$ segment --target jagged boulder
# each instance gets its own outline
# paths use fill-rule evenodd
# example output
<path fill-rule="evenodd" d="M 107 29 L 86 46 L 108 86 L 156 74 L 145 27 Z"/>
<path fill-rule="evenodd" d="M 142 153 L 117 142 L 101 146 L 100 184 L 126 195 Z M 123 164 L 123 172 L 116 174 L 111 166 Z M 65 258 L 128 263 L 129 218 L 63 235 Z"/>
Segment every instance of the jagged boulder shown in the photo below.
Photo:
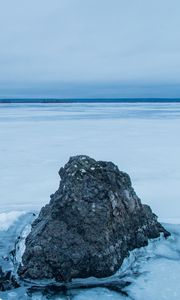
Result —
<path fill-rule="evenodd" d="M 85 278 L 90 276 L 101 277 L 106 277 L 111 275 L 116 272 L 121 265 L 125 257 L 128 256 L 130 250 L 144 246 L 148 244 L 148 239 L 159 237 L 162 232 L 166 238 L 169 234 L 157 220 L 157 216 L 153 214 L 149 206 L 143 205 L 132 187 L 130 177 L 126 173 L 119 171 L 118 167 L 111 162 L 97 161 L 87 156 L 77 156 L 71 157 L 69 161 L 59 172 L 61 179 L 59 188 L 51 197 L 50 203 L 41 209 L 39 216 L 32 225 L 32 229 L 26 240 L 26 248 L 22 258 L 22 264 L 19 268 L 18 273 L 23 278 L 41 279 L 46 278 L 53 278 L 66 281 L 76 278 Z"/>

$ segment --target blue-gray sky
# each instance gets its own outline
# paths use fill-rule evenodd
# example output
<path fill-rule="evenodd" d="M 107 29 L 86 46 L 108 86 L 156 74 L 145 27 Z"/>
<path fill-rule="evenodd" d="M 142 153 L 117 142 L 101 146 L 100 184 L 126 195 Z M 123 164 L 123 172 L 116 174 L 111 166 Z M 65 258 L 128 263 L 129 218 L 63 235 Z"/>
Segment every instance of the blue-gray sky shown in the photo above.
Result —
<path fill-rule="evenodd" d="M 180 97 L 180 0 L 67 0 L 33 0 L 29 1 L 19 0 L 0 0 L 0 97 L 35 96 L 72 97 L 151 97 Z"/>

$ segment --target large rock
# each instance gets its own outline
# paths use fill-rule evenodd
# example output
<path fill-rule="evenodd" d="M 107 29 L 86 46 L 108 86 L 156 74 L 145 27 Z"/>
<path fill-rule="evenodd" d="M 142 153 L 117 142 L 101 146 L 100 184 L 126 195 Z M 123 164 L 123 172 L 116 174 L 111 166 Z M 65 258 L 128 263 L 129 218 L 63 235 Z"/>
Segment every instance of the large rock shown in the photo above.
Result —
<path fill-rule="evenodd" d="M 22 278 L 42 279 L 43 278 L 54 278 L 57 280 L 68 280 L 79 277 L 83 278 L 91 276 L 100 277 L 110 276 L 118 270 L 130 250 L 147 245 L 150 238 L 157 238 L 162 232 L 166 238 L 169 234 L 157 221 L 157 217 L 152 212 L 149 206 L 142 204 L 132 187 L 130 178 L 126 173 L 119 171 L 118 167 L 111 162 L 96 161 L 88 156 L 76 156 L 70 158 L 69 162 L 59 172 L 61 179 L 59 188 L 51 197 L 50 203 L 41 209 L 39 216 L 32 225 L 32 229 L 26 240 L 26 249 L 22 259 L 22 265 L 19 269 L 19 273 Z"/>

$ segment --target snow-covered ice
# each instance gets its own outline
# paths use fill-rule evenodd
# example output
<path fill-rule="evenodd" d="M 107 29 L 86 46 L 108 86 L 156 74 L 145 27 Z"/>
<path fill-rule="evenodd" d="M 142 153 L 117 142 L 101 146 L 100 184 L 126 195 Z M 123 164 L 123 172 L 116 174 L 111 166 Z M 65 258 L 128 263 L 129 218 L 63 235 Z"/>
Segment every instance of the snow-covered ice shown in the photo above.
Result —
<path fill-rule="evenodd" d="M 75 300 L 117 299 L 146 300 L 180 299 L 180 224 L 180 195 L 179 191 L 180 173 L 180 141 L 179 137 L 180 127 L 180 103 L 123 104 L 123 103 L 89 104 L 38 104 L 4 105 L 0 106 L 0 243 L 1 265 L 3 262 L 2 257 L 11 249 L 17 235 L 21 233 L 27 221 L 32 220 L 32 216 L 24 212 L 36 211 L 49 201 L 49 196 L 57 189 L 59 182 L 58 170 L 68 159 L 70 155 L 85 154 L 100 160 L 110 160 L 116 163 L 121 171 L 125 171 L 130 174 L 135 190 L 144 203 L 150 204 L 154 212 L 159 216 L 161 221 L 172 224 L 164 226 L 173 234 L 168 240 L 161 239 L 151 242 L 148 247 L 133 251 L 130 256 L 124 263 L 122 269 L 114 276 L 120 276 L 123 271 L 124 277 L 132 283 L 124 289 L 128 296 L 119 293 L 105 288 L 98 288 L 76 291 L 70 299 Z M 17 290 L 12 293 L 0 293 L 0 299 L 4 300 L 11 299 L 25 299 L 24 290 Z M 41 295 L 34 295 L 33 299 L 46 299 Z M 67 299 L 67 297 L 60 295 L 52 299 Z"/>
<path fill-rule="evenodd" d="M 9 227 L 16 221 L 18 217 L 24 213 L 23 211 L 8 211 L 10 212 L 6 212 L 0 213 L 0 231 L 4 230 L 8 230 Z"/>
<path fill-rule="evenodd" d="M 140 274 L 139 276 L 132 278 L 132 284 L 126 289 L 131 299 L 138 300 L 159 300 L 163 299 L 167 300 L 172 299 L 170 300 L 180 299 L 180 285 L 179 287 L 180 278 L 180 225 L 167 225 L 166 223 L 165 227 L 172 233 L 172 236 L 166 240 L 152 241 L 149 246 L 142 249 L 136 250 L 137 256 L 139 256 L 136 262 L 137 266 L 137 270 Z M 140 254 L 142 251 L 142 257 Z"/>
<path fill-rule="evenodd" d="M 0 112 L 0 200 L 0 211 L 38 209 L 49 201 L 49 196 L 57 189 L 59 182 L 58 169 L 68 160 L 69 156 L 79 154 L 86 154 L 101 160 L 110 160 L 116 163 L 120 169 L 129 173 L 132 179 L 133 185 L 137 193 L 145 203 L 150 204 L 153 209 L 163 221 L 168 218 L 180 220 L 179 198 L 180 166 L 180 141 L 179 137 L 180 127 L 180 103 L 141 103 L 129 104 L 125 103 L 87 104 L 52 104 L 0 105 Z"/>

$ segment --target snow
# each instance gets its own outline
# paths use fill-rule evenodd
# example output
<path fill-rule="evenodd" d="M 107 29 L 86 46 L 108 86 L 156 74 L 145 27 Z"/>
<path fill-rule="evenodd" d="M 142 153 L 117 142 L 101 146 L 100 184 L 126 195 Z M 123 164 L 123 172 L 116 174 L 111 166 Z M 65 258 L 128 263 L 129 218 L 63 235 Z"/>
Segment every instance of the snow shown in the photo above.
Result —
<path fill-rule="evenodd" d="M 19 216 L 23 215 L 26 212 L 20 211 L 9 211 L 11 212 L 6 212 L 0 213 L 0 231 L 5 231 L 9 229 L 9 227 L 13 225 L 15 221 L 19 218 Z"/>
<path fill-rule="evenodd" d="M 172 234 L 172 236 L 166 240 L 164 239 L 157 241 L 152 241 L 149 246 L 143 249 L 135 250 L 137 256 L 140 255 L 134 260 L 136 263 L 136 267 L 140 273 L 140 276 L 132 278 L 132 284 L 126 290 L 131 299 L 137 300 L 169 300 L 169 299 L 173 300 L 180 299 L 180 289 L 179 285 L 180 279 L 180 263 L 179 265 L 180 257 L 180 226 L 176 225 L 167 225 L 166 223 L 166 227 Z"/>
<path fill-rule="evenodd" d="M 129 288 L 130 292 L 129 295 L 133 297 L 134 299 L 143 300 L 146 298 L 146 300 L 158 300 L 162 299 L 167 300 L 172 299 L 170 300 L 180 299 L 180 290 L 179 286 L 180 278 L 180 266 L 177 262 L 173 261 L 169 261 L 164 259 L 160 259 L 156 261 L 148 266 L 146 266 L 141 270 L 148 274 L 139 277 L 131 288 Z"/>
<path fill-rule="evenodd" d="M 49 201 L 49 195 L 55 191 L 59 184 L 58 169 L 66 163 L 70 156 L 81 154 L 89 155 L 98 160 L 106 160 L 115 162 L 121 170 L 130 174 L 135 190 L 144 203 L 150 204 L 155 213 L 163 220 L 168 218 L 175 219 L 180 219 L 179 199 L 180 165 L 179 155 L 180 151 L 180 139 L 177 138 L 180 131 L 180 103 L 124 104 L 120 103 L 92 104 L 79 104 L 11 105 L 0 106 L 0 176 L 1 180 L 0 187 L 0 211 L 41 209 L 39 208 Z"/>
<path fill-rule="evenodd" d="M 162 219 L 161 217 L 161 222 L 165 223 L 169 223 L 172 224 L 170 223 L 175 224 L 180 224 L 180 218 L 168 218 Z"/>
<path fill-rule="evenodd" d="M 8 300 L 16 300 L 17 298 L 17 294 L 14 292 L 10 292 L 8 296 Z"/>
<path fill-rule="evenodd" d="M 111 291 L 107 289 L 103 288 L 96 288 L 85 291 L 80 291 L 77 295 L 73 297 L 73 300 L 91 300 L 89 299 L 98 300 L 100 299 L 105 300 L 123 300 L 128 299 L 123 296 L 122 297 L 119 293 Z"/>
<path fill-rule="evenodd" d="M 25 211 L 31 211 L 38 210 L 49 201 L 49 195 L 55 192 L 59 184 L 58 170 L 71 156 L 79 154 L 88 155 L 99 160 L 113 161 L 118 165 L 119 169 L 128 173 L 131 177 L 134 188 L 143 203 L 149 204 L 162 222 L 166 222 L 165 226 L 173 235 L 166 240 L 162 238 L 153 241 L 146 247 L 133 251 L 124 262 L 122 268 L 113 276 L 122 277 L 132 283 L 124 289 L 128 296 L 119 293 L 105 288 L 97 288 L 73 291 L 72 300 L 110 299 L 145 300 L 180 300 L 180 224 L 180 203 L 179 199 L 180 165 L 180 139 L 178 138 L 180 130 L 180 104 L 176 103 L 157 104 L 110 104 L 97 104 L 25 105 L 10 105 L 0 106 L 0 216 L 1 264 L 2 257 L 9 248 L 9 243 L 13 244 L 15 239 L 15 233 L 23 235 L 18 258 L 20 260 L 21 252 L 24 248 L 24 239 L 30 227 L 25 227 Z M 22 289 L 0 294 L 0 299 L 4 300 L 11 299 L 25 299 L 25 291 Z M 31 299 L 47 299 L 42 295 L 34 295 Z M 52 299 L 68 299 L 61 295 Z M 33 217 L 28 215 L 29 221 Z"/>

